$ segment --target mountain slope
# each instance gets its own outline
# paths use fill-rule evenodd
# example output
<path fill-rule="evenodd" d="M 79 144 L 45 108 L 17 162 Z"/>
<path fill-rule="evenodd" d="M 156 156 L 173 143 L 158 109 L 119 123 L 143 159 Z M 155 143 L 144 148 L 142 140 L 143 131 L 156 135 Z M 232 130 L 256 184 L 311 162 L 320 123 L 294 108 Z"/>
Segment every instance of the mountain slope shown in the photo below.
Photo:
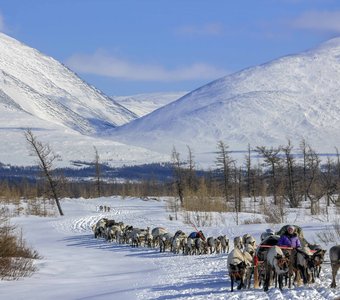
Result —
<path fill-rule="evenodd" d="M 68 167 L 72 166 L 74 161 L 91 162 L 94 160 L 94 145 L 100 157 L 100 161 L 116 167 L 127 165 L 132 165 L 156 162 L 167 161 L 168 157 L 142 148 L 124 144 L 110 140 L 94 137 L 84 135 L 67 127 L 43 120 L 25 112 L 13 105 L 8 99 L 7 103 L 0 94 L 0 163 L 24 166 L 28 166 L 36 164 L 36 157 L 30 155 L 30 151 L 24 136 L 24 129 L 30 128 L 39 141 L 50 145 L 52 150 L 60 156 L 60 160 L 54 162 L 54 166 L 59 167 Z"/>
<path fill-rule="evenodd" d="M 9 99 L 23 111 L 45 120 L 69 127 L 85 134 L 92 134 L 100 132 L 104 129 L 121 125 L 136 118 L 136 115 L 82 80 L 75 74 L 53 58 L 47 56 L 34 49 L 27 46 L 4 34 L 0 33 L 0 88 L 2 99 L 6 98 Z"/>
<path fill-rule="evenodd" d="M 134 113 L 139 117 L 143 116 L 150 113 L 155 110 L 172 102 L 178 99 L 188 92 L 166 92 L 162 93 L 158 92 L 158 93 L 139 94 L 128 96 L 114 96 L 115 101 L 127 108 Z"/>
<path fill-rule="evenodd" d="M 168 160 L 167 156 L 144 149 L 101 138 L 101 133 L 107 129 L 123 124 L 137 117 L 136 115 L 83 81 L 72 72 L 54 59 L 44 55 L 34 49 L 24 45 L 0 32 L 0 163 L 25 166 L 35 164 L 36 158 L 29 155 L 28 147 L 24 137 L 24 130 L 29 127 L 41 142 L 48 143 L 55 152 L 60 155 L 61 160 L 55 162 L 55 166 L 62 167 L 71 166 L 73 161 L 82 161 L 91 162 L 94 158 L 94 146 L 97 148 L 101 162 L 114 166 L 129 165 L 156 162 Z"/>
<path fill-rule="evenodd" d="M 329 151 L 340 143 L 340 38 L 328 41 L 318 48 L 296 55 L 284 57 L 262 65 L 250 68 L 214 81 L 184 96 L 180 99 L 146 116 L 131 122 L 112 131 L 112 137 L 119 140 L 166 153 L 170 152 L 173 146 L 182 151 L 186 151 L 186 144 L 198 153 L 211 152 L 216 150 L 217 141 L 222 140 L 229 145 L 231 150 L 246 150 L 248 143 L 254 146 L 287 144 L 287 137 L 297 146 L 303 137 L 319 151 Z"/>

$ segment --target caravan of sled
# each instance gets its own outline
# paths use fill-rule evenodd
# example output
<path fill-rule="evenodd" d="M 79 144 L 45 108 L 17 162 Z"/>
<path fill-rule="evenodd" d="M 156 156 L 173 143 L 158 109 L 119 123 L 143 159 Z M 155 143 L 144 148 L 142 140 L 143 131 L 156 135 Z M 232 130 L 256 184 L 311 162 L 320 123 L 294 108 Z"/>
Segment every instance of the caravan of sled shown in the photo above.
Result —
<path fill-rule="evenodd" d="M 234 249 L 228 254 L 228 270 L 231 281 L 232 292 L 234 283 L 238 283 L 237 288 L 250 288 L 252 276 L 254 278 L 253 282 L 254 288 L 258 288 L 263 285 L 264 290 L 267 291 L 274 280 L 276 287 L 283 288 L 284 284 L 291 288 L 293 283 L 296 287 L 301 284 L 314 283 L 315 277 L 319 277 L 322 263 L 324 263 L 325 250 L 309 244 L 303 239 L 302 231 L 301 231 L 304 247 L 301 249 L 276 245 L 279 237 L 272 232 L 267 231 L 261 235 L 261 242 L 258 246 L 254 237 L 248 234 L 241 236 L 233 237 Z M 180 230 L 173 234 L 169 233 L 164 227 L 154 227 L 150 233 L 150 228 L 142 229 L 127 225 L 103 218 L 98 221 L 92 228 L 96 238 L 101 237 L 111 242 L 115 240 L 118 243 L 127 243 L 134 247 L 144 246 L 151 247 L 159 246 L 159 251 L 162 252 L 168 250 L 175 254 L 193 255 L 229 253 L 229 240 L 224 234 L 216 238 L 210 236 L 206 239 L 202 231 L 198 231 L 193 232 L 189 235 Z M 336 267 L 333 267 L 333 280 L 332 287 L 335 287 Z"/>

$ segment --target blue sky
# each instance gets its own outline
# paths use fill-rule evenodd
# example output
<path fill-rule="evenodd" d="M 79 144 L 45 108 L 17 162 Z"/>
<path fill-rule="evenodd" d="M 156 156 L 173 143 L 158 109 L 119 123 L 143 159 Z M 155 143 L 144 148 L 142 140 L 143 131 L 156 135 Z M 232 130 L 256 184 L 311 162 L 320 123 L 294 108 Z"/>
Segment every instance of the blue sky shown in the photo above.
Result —
<path fill-rule="evenodd" d="M 130 95 L 138 93 L 177 91 L 190 91 L 221 77 L 248 67 L 264 63 L 282 56 L 293 54 L 312 48 L 329 39 L 340 35 L 340 1 L 332 0 L 145 0 L 0 0 L 0 31 L 5 33 L 38 50 L 59 60 L 78 74 L 83 79 L 109 95 Z"/>

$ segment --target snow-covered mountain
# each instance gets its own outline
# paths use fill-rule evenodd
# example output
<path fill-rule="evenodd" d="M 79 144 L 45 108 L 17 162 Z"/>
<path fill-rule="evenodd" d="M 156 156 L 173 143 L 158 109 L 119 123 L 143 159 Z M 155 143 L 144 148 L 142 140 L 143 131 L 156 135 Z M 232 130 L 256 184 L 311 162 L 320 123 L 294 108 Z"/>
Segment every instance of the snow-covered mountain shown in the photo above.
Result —
<path fill-rule="evenodd" d="M 121 125 L 130 121 L 137 117 L 136 115 L 93 87 L 84 82 L 74 73 L 53 58 L 44 55 L 35 49 L 31 48 L 0 32 L 0 102 L 13 108 L 33 115 L 44 120 L 71 128 L 85 134 L 92 134 L 100 132 L 104 129 Z"/>
<path fill-rule="evenodd" d="M 340 146 L 340 38 L 336 38 L 325 43 L 315 49 L 296 55 L 284 57 L 259 66 L 249 68 L 214 81 L 145 116 L 113 130 L 112 138 L 165 153 L 169 153 L 174 145 L 178 151 L 186 151 L 187 144 L 195 153 L 215 152 L 217 143 L 220 139 L 230 146 L 230 150 L 246 150 L 248 143 L 253 147 L 263 145 L 267 146 L 274 145 L 287 144 L 288 137 L 297 147 L 303 137 L 311 146 L 320 151 L 334 151 L 334 146 Z"/>
<path fill-rule="evenodd" d="M 52 148 L 63 160 L 56 162 L 56 166 L 70 166 L 72 161 L 94 161 L 94 145 L 97 149 L 101 160 L 115 166 L 137 164 L 168 160 L 167 156 L 144 149 L 101 138 L 102 133 L 107 129 L 123 124 L 137 117 L 136 115 L 82 80 L 78 76 L 54 59 L 42 54 L 38 51 L 23 44 L 0 32 L 0 162 L 15 165 L 33 165 L 35 157 L 30 156 L 23 132 L 26 128 L 30 128 L 40 141 L 50 144 Z"/>
<path fill-rule="evenodd" d="M 157 93 L 153 93 L 139 94 L 128 96 L 114 96 L 113 99 L 120 104 L 127 108 L 134 113 L 139 117 L 143 116 L 150 113 L 155 110 L 172 102 L 184 96 L 188 92 L 173 92 L 163 93 L 159 92 Z"/>
<path fill-rule="evenodd" d="M 182 93 L 145 95 L 119 98 L 120 104 L 84 82 L 71 71 L 55 60 L 3 34 L 0 34 L 0 143 L 0 162 L 26 165 L 31 163 L 22 133 L 25 128 L 31 127 L 42 140 L 48 142 L 65 160 L 64 166 L 71 160 L 93 160 L 93 144 L 97 148 L 104 161 L 109 161 L 113 164 L 136 164 L 168 160 L 174 145 L 179 152 L 187 151 L 187 145 L 193 150 L 196 161 L 213 164 L 217 142 L 221 140 L 230 146 L 230 150 L 239 151 L 246 150 L 248 145 L 254 146 L 276 146 L 287 143 L 288 137 L 296 147 L 303 137 L 313 147 L 320 152 L 334 152 L 334 147 L 340 147 L 340 38 L 333 39 L 312 50 L 299 54 L 285 57 L 223 77 L 187 94 Z M 148 113 L 152 112 L 137 119 L 137 115 Z"/>

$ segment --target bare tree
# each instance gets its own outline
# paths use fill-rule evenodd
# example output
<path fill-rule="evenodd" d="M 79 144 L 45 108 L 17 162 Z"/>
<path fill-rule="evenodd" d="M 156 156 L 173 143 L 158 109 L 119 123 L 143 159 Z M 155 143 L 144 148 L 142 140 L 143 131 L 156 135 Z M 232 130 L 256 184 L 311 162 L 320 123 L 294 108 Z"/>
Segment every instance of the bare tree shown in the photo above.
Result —
<path fill-rule="evenodd" d="M 260 162 L 258 161 L 256 165 L 254 166 L 253 171 L 253 176 L 252 181 L 254 197 L 254 207 L 255 205 L 256 200 L 257 202 L 257 196 L 262 196 L 260 197 L 265 198 L 267 195 L 267 184 L 264 177 L 264 171 L 262 167 Z"/>
<path fill-rule="evenodd" d="M 280 160 L 279 154 L 281 150 L 281 145 L 277 148 L 273 148 L 268 149 L 264 146 L 260 146 L 262 147 L 257 147 L 257 152 L 263 157 L 264 161 L 265 164 L 271 168 L 271 179 L 273 196 L 274 200 L 274 204 L 276 205 L 278 204 L 277 197 L 278 180 L 278 176 L 277 172 L 280 165 L 281 158 Z"/>
<path fill-rule="evenodd" d="M 95 157 L 94 161 L 95 169 L 95 173 L 96 179 L 95 183 L 96 187 L 97 195 L 99 198 L 101 195 L 101 173 L 100 162 L 100 158 L 96 147 L 94 145 Z"/>
<path fill-rule="evenodd" d="M 250 144 L 248 144 L 248 152 L 245 156 L 246 178 L 246 189 L 248 197 L 253 198 L 255 203 L 256 200 L 255 192 L 256 176 L 256 168 L 255 170 L 253 166 L 252 168 L 251 149 Z"/>
<path fill-rule="evenodd" d="M 337 160 L 336 165 L 337 175 L 339 182 L 340 180 L 340 156 L 339 151 L 337 147 L 335 147 Z"/>
<path fill-rule="evenodd" d="M 290 205 L 290 207 L 294 208 L 298 207 L 299 204 L 301 200 L 301 193 L 299 193 L 299 189 L 298 187 L 299 183 L 297 179 L 297 175 L 295 174 L 296 168 L 296 162 L 293 156 L 292 151 L 293 147 L 290 140 L 288 140 L 288 142 L 287 146 L 283 147 L 282 148 L 285 158 L 285 171 L 286 171 L 284 183 L 283 197 L 287 200 Z"/>
<path fill-rule="evenodd" d="M 338 204 L 339 206 L 340 200 L 340 190 L 339 192 L 340 184 L 340 156 L 339 151 L 337 147 L 335 147 L 336 153 L 336 159 L 337 157 L 336 164 L 336 168 L 337 178 L 336 182 L 337 186 L 337 194 L 338 196 L 336 200 L 335 200 Z"/>
<path fill-rule="evenodd" d="M 234 162 L 230 156 L 228 151 L 228 147 L 223 141 L 219 141 L 217 147 L 218 148 L 217 155 L 216 166 L 217 164 L 217 169 L 221 174 L 222 172 L 223 180 L 223 189 L 224 195 L 226 202 L 229 202 L 230 192 L 230 185 L 231 169 L 233 162 Z"/>
<path fill-rule="evenodd" d="M 31 150 L 33 156 L 37 156 L 38 160 L 38 164 L 44 175 L 47 181 L 50 192 L 55 201 L 60 215 L 64 215 L 61 207 L 57 190 L 58 185 L 58 181 L 53 175 L 53 163 L 58 157 L 52 150 L 48 144 L 44 144 L 36 139 L 36 138 L 30 129 L 27 129 L 24 134 L 27 142 Z"/>
<path fill-rule="evenodd" d="M 232 171 L 233 175 L 233 183 L 234 199 L 235 203 L 236 221 L 236 225 L 239 225 L 239 213 L 241 212 L 242 206 L 242 169 L 237 167 L 235 162 L 233 162 L 233 167 Z"/>
<path fill-rule="evenodd" d="M 248 197 L 251 197 L 253 195 L 252 190 L 252 182 L 251 177 L 252 179 L 251 168 L 251 151 L 250 144 L 248 144 L 248 152 L 246 156 L 245 157 L 246 162 L 245 163 L 247 172 L 246 175 L 247 180 L 246 181 L 246 185 L 247 193 Z"/>
<path fill-rule="evenodd" d="M 176 191 L 180 201 L 181 205 L 182 207 L 184 203 L 184 199 L 185 179 L 185 171 L 183 167 L 183 164 L 180 159 L 180 154 L 176 151 L 175 147 L 173 147 L 172 156 L 171 154 L 172 160 L 172 164 L 173 170 L 174 180 Z"/>
<path fill-rule="evenodd" d="M 303 139 L 300 144 L 300 148 L 302 152 L 303 160 L 303 174 L 302 172 L 303 180 L 303 192 L 304 200 L 307 201 L 307 164 L 306 160 L 307 156 L 307 148 L 308 146 L 305 140 Z"/>
<path fill-rule="evenodd" d="M 190 191 L 193 192 L 197 190 L 198 182 L 195 171 L 195 165 L 193 152 L 189 146 L 187 146 L 188 151 L 187 170 L 187 175 L 186 177 L 187 185 Z"/>
<path fill-rule="evenodd" d="M 323 173 L 322 171 L 321 174 L 321 183 L 326 194 L 327 205 L 326 209 L 329 205 L 330 207 L 330 202 L 333 202 L 335 205 L 336 199 L 333 199 L 334 196 L 336 196 L 337 186 L 337 176 L 333 176 L 336 170 L 336 166 L 333 161 L 333 160 L 328 157 L 327 156 L 327 161 L 324 167 Z"/>
<path fill-rule="evenodd" d="M 320 199 L 324 196 L 325 192 L 322 188 L 321 181 L 320 159 L 317 153 L 309 146 L 306 155 L 307 177 L 307 196 L 310 201 L 311 205 L 311 214 L 313 215 L 317 214 L 317 204 L 319 204 Z"/>

